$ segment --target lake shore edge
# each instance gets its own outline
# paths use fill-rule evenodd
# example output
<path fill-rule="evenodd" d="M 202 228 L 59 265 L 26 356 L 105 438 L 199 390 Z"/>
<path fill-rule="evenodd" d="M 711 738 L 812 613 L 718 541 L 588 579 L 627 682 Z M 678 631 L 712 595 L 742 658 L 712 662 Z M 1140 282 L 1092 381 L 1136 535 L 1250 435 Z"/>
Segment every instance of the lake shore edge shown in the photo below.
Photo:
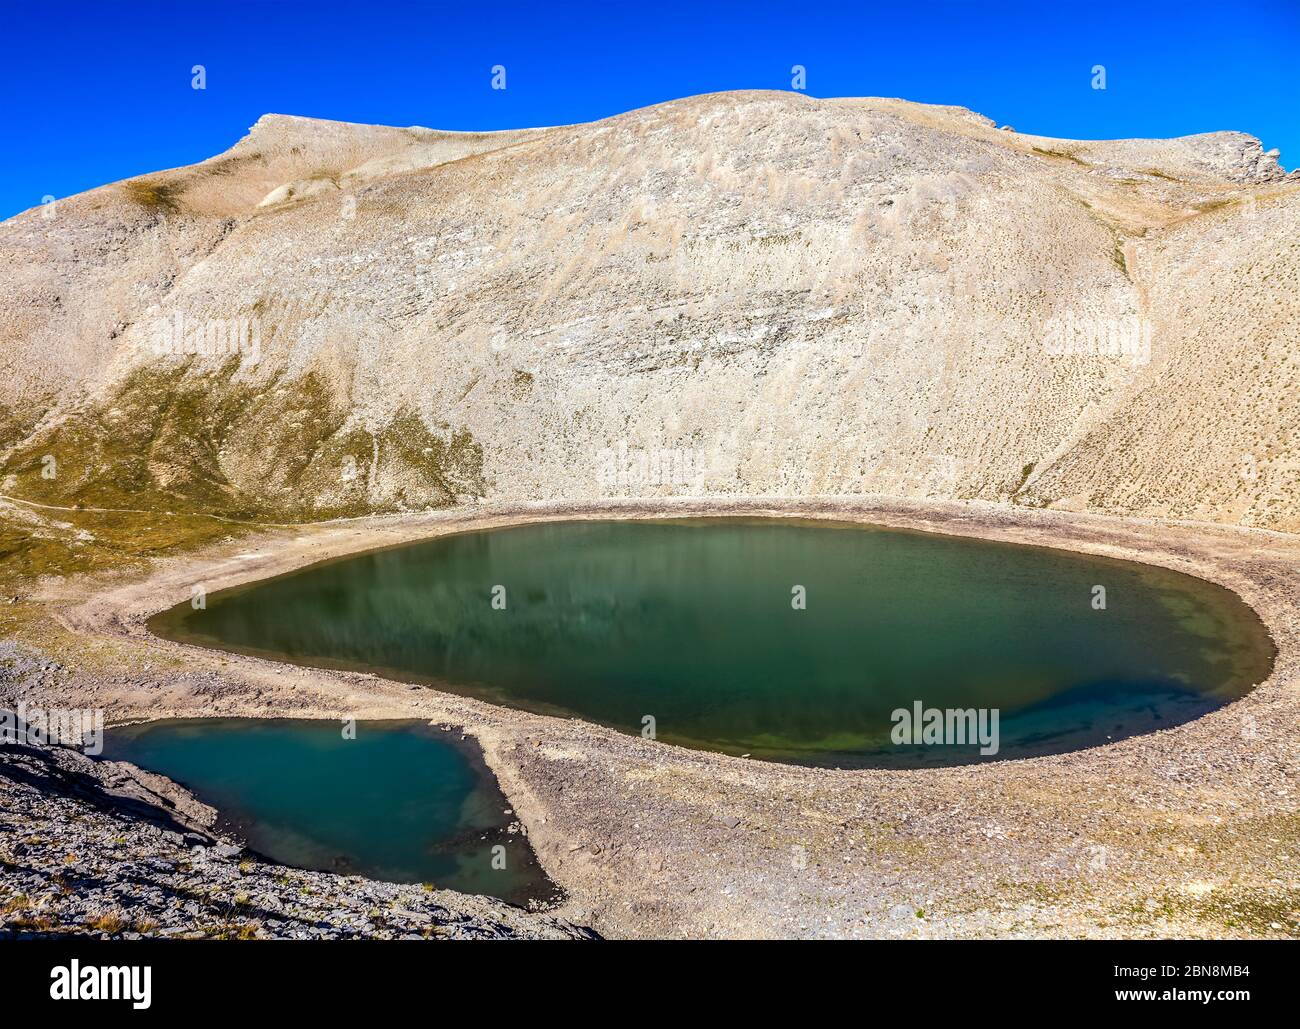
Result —
<path fill-rule="evenodd" d="M 1296 795 L 1297 645 L 1300 626 L 1300 539 L 1260 530 L 951 502 L 916 503 L 877 498 L 696 500 L 681 499 L 476 507 L 314 524 L 272 531 L 158 561 L 144 578 L 123 573 L 50 582 L 41 596 L 63 628 L 89 650 L 128 658 L 128 674 L 81 670 L 40 700 L 103 707 L 110 722 L 171 717 L 418 718 L 464 726 L 477 740 L 548 873 L 570 896 L 558 914 L 612 936 L 951 936 L 1296 935 L 1295 855 L 1300 852 Z M 1063 549 L 1168 567 L 1232 589 L 1259 615 L 1277 648 L 1271 676 L 1245 697 L 1191 723 L 1072 754 L 912 772 L 850 771 L 778 765 L 645 741 L 580 721 L 532 714 L 361 673 L 305 668 L 167 641 L 147 631 L 150 616 L 188 598 L 195 583 L 211 592 L 332 560 L 449 533 L 576 518 L 716 517 L 730 515 L 847 521 Z"/>

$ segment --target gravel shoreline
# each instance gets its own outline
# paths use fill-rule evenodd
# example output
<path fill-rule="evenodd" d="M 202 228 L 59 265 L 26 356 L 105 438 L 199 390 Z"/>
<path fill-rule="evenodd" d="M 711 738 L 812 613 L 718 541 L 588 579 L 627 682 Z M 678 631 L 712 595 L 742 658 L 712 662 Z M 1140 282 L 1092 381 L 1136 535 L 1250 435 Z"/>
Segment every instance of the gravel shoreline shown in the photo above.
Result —
<path fill-rule="evenodd" d="M 0 745 L 0 939 L 56 937 L 71 934 L 130 939 L 151 936 L 191 939 L 585 939 L 594 934 L 559 919 L 531 912 L 485 897 L 287 867 L 262 860 L 215 827 L 217 813 L 171 781 L 119 761 L 96 761 L 66 747 L 25 744 Z"/>
<path fill-rule="evenodd" d="M 548 873 L 569 895 L 557 914 L 610 936 L 755 937 L 1192 937 L 1300 935 L 1299 691 L 1300 541 L 1281 533 L 965 503 L 851 499 L 688 501 L 684 500 L 522 505 L 360 519 L 277 530 L 158 562 L 147 575 L 53 580 L 39 596 L 61 625 L 57 672 L 4 684 L 4 700 L 104 707 L 109 721 L 198 716 L 420 718 L 463 726 L 478 741 Z M 446 533 L 547 519 L 728 514 L 848 520 L 1064 549 L 1162 565 L 1219 583 L 1238 593 L 1260 615 L 1278 649 L 1272 676 L 1247 696 L 1194 722 L 1110 745 L 1054 757 L 915 771 L 833 770 L 781 765 L 676 748 L 573 720 L 535 715 L 364 674 L 303 668 L 164 641 L 147 632 L 147 617 L 187 598 L 194 583 L 213 591 L 331 559 Z"/>

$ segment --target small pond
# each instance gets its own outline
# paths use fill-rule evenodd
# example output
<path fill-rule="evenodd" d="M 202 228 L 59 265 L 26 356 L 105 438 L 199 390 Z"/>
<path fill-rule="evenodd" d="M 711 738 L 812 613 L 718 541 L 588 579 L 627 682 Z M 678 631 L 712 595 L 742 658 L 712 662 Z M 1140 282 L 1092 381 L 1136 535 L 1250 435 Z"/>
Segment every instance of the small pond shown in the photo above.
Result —
<path fill-rule="evenodd" d="M 512 829 L 515 818 L 474 743 L 417 721 L 357 721 L 354 738 L 345 738 L 342 722 L 317 720 L 199 719 L 159 721 L 109 729 L 105 734 L 104 758 L 127 761 L 179 782 L 220 812 L 222 825 L 244 839 L 252 850 L 281 864 L 402 883 L 426 883 L 463 892 L 488 894 L 520 905 L 554 899 L 555 887 L 542 871 L 525 837 Z"/>

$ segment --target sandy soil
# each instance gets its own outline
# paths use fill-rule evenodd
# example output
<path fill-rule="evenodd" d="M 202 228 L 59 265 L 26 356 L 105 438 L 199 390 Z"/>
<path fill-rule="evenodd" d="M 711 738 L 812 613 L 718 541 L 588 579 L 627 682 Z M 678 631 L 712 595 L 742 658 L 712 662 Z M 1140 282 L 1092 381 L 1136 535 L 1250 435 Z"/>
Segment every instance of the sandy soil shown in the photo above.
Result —
<path fill-rule="evenodd" d="M 1300 539 L 1266 531 L 965 504 L 858 500 L 611 503 L 586 506 L 536 505 L 371 518 L 272 531 L 159 563 L 146 575 L 52 581 L 40 596 L 67 632 L 57 656 L 68 668 L 41 684 L 40 699 L 106 707 L 109 721 L 188 716 L 419 717 L 459 725 L 478 739 L 548 871 L 570 894 L 559 914 L 611 936 L 755 937 L 826 936 L 1300 936 L 1300 803 L 1298 797 Z M 1163 565 L 1220 583 L 1238 592 L 1261 616 L 1279 648 L 1273 676 L 1245 698 L 1192 723 L 1107 746 L 1055 757 L 923 771 L 847 771 L 793 767 L 677 748 L 580 722 L 520 712 L 369 675 L 300 668 L 163 641 L 145 629 L 149 615 L 188 598 L 196 582 L 210 592 L 336 557 L 452 532 L 547 519 L 655 516 L 666 513 L 834 518 L 1054 547 Z"/>

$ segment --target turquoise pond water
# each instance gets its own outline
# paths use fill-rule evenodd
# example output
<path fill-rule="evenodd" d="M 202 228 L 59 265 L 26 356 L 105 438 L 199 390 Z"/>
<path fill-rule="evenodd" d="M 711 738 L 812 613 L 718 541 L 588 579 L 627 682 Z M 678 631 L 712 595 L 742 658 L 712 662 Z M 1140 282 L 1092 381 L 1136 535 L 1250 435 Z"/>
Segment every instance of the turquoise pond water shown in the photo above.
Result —
<path fill-rule="evenodd" d="M 341 722 L 308 720 L 201 719 L 161 721 L 111 729 L 105 735 L 105 758 L 128 761 L 182 783 L 220 812 L 223 825 L 243 837 L 254 851 L 283 864 L 405 883 L 429 883 L 439 887 L 495 896 L 517 904 L 553 899 L 556 890 L 541 870 L 524 836 L 508 831 L 514 817 L 504 813 L 509 806 L 475 748 L 456 733 L 443 732 L 420 722 L 357 722 L 355 739 L 344 739 Z"/>
<path fill-rule="evenodd" d="M 899 767 L 987 760 L 976 745 L 898 745 L 891 735 L 900 709 L 997 709 L 1000 759 L 1061 752 L 1178 724 L 1241 696 L 1269 674 L 1274 650 L 1258 618 L 1234 593 L 1169 570 L 1052 550 L 856 525 L 732 518 L 694 520 L 561 522 L 461 534 L 344 559 L 208 597 L 205 610 L 183 605 L 153 619 L 154 631 L 174 639 L 310 665 L 363 669 L 527 710 L 579 717 L 637 735 L 651 723 L 659 740 L 754 757 L 822 765 Z M 805 609 L 792 606 L 795 586 L 804 588 Z M 1105 609 L 1094 607 L 1097 585 L 1105 588 Z"/>

